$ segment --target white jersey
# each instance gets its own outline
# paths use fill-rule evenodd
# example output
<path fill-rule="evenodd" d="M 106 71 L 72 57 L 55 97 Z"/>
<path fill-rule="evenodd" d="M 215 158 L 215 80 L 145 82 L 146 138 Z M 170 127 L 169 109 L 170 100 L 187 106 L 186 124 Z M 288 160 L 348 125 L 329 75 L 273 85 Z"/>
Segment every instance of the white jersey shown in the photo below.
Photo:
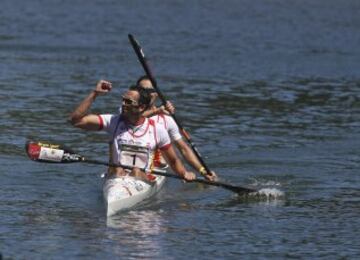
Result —
<path fill-rule="evenodd" d="M 156 124 L 160 124 L 164 126 L 168 133 L 172 142 L 175 141 L 176 141 L 182 138 L 182 136 L 176 123 L 172 117 L 168 115 L 164 114 L 159 114 L 151 117 L 150 117 Z"/>
<path fill-rule="evenodd" d="M 155 123 L 152 119 L 145 118 L 144 123 L 138 126 L 133 126 L 120 115 L 102 114 L 104 115 L 99 115 L 100 129 L 106 131 L 110 136 L 110 149 L 111 163 L 129 166 L 136 166 L 136 167 L 148 169 L 152 166 L 155 150 L 159 148 L 161 150 L 169 148 L 171 144 L 169 136 L 163 125 Z"/>

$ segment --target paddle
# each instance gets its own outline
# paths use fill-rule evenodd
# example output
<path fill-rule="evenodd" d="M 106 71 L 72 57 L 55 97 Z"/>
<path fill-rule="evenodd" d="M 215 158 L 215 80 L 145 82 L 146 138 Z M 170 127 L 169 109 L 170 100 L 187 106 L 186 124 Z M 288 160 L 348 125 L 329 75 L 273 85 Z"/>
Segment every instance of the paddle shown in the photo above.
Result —
<path fill-rule="evenodd" d="M 110 164 L 106 162 L 95 160 L 88 159 L 76 153 L 70 149 L 62 145 L 46 143 L 44 142 L 27 141 L 25 146 L 26 152 L 29 158 L 34 161 L 38 162 L 53 163 L 72 163 L 81 162 L 91 164 L 110 166 L 114 166 L 121 167 L 127 169 L 132 169 L 133 167 L 115 164 Z M 248 188 L 236 186 L 229 184 L 221 182 L 214 182 L 203 179 L 196 179 L 190 182 L 202 183 L 203 184 L 221 187 L 226 189 L 237 193 L 241 195 L 246 194 L 253 192 L 256 192 L 256 190 Z M 155 169 L 150 172 L 156 175 L 159 175 L 184 180 L 180 176 L 168 173 L 165 170 Z M 146 169 L 140 169 L 144 171 Z"/>
<path fill-rule="evenodd" d="M 166 105 L 167 101 L 157 85 L 157 84 L 146 58 L 142 49 L 138 42 L 135 39 L 133 35 L 129 34 L 128 37 L 133 48 L 137 55 L 139 60 L 143 67 L 144 71 L 145 71 L 147 76 L 150 80 L 159 97 L 161 101 L 164 106 Z M 175 114 L 171 114 L 171 115 L 179 128 L 183 135 L 190 145 L 195 155 L 201 164 L 205 169 L 207 174 L 211 176 L 211 172 L 209 168 L 203 159 L 198 150 L 195 144 L 192 140 L 190 135 L 184 128 L 180 122 L 176 117 Z"/>

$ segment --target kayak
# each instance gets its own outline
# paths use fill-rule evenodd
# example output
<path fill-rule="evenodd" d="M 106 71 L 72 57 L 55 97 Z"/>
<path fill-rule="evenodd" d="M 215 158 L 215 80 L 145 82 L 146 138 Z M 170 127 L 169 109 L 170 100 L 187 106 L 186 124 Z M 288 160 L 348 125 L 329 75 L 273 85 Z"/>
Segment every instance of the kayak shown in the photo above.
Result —
<path fill-rule="evenodd" d="M 151 183 L 140 180 L 132 176 L 120 176 L 122 177 L 105 178 L 103 185 L 103 196 L 106 208 L 107 216 L 111 216 L 116 214 L 119 212 L 132 208 L 142 202 L 150 198 L 156 194 L 162 187 L 164 183 L 166 178 L 163 176 L 155 176 L 155 181 Z"/>

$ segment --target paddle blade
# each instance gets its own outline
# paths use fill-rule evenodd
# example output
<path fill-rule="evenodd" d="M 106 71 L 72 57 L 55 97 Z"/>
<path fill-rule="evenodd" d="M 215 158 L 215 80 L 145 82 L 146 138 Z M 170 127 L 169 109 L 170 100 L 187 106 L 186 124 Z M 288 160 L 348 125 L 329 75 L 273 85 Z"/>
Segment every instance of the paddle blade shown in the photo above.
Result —
<path fill-rule="evenodd" d="M 28 141 L 25 146 L 26 153 L 30 159 L 36 161 L 40 162 L 63 163 L 67 163 L 83 161 L 84 159 L 83 157 L 75 153 L 71 150 L 64 147 L 60 145 L 47 143 L 42 142 Z"/>

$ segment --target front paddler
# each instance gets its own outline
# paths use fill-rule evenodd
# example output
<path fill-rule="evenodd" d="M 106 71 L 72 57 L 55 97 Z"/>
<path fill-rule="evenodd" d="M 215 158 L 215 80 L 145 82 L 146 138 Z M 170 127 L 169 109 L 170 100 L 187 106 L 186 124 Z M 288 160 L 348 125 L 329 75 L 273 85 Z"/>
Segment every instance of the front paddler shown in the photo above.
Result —
<path fill-rule="evenodd" d="M 130 87 L 122 96 L 122 105 L 121 114 L 89 114 L 88 111 L 95 100 L 98 96 L 106 94 L 111 91 L 112 85 L 109 81 L 101 80 L 97 83 L 95 90 L 91 91 L 87 96 L 70 115 L 70 122 L 76 127 L 87 130 L 97 131 L 102 130 L 107 132 L 110 137 L 110 164 L 119 164 L 134 167 L 133 171 L 129 172 L 120 167 L 116 167 L 109 171 L 108 176 L 113 177 L 131 174 L 143 178 L 147 174 L 138 170 L 144 168 L 151 170 L 156 149 L 160 149 L 162 155 L 173 171 L 188 181 L 195 179 L 195 173 L 186 170 L 183 164 L 176 154 L 172 145 L 168 134 L 164 127 L 153 120 L 144 116 L 144 113 L 150 104 L 151 98 L 147 91 L 137 86 Z"/>

